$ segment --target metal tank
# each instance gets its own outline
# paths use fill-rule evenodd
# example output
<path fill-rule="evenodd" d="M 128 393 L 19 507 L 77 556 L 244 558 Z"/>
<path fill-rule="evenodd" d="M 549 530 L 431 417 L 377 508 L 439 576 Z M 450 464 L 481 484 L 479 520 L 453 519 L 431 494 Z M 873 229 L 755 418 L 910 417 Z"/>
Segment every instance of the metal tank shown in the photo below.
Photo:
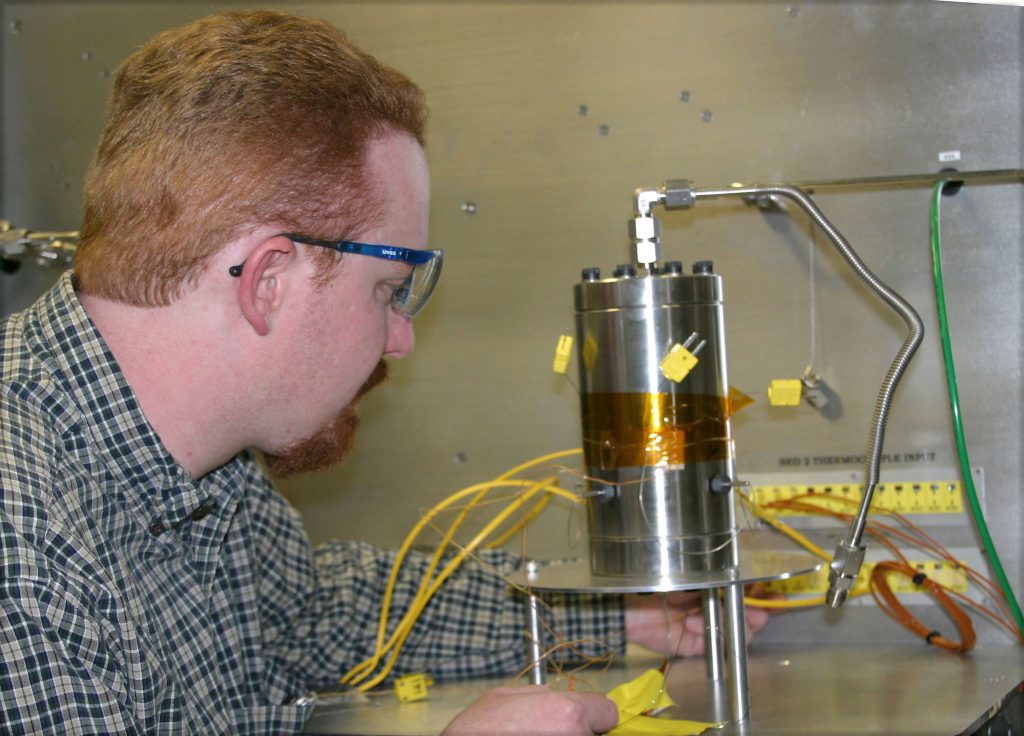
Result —
<path fill-rule="evenodd" d="M 750 399 L 729 389 L 726 366 L 722 282 L 709 261 L 698 261 L 687 275 L 680 261 L 659 262 L 658 224 L 651 214 L 651 205 L 662 201 L 674 205 L 687 199 L 652 190 L 636 190 L 636 216 L 629 226 L 637 261 L 617 267 L 610 278 L 602 278 L 599 269 L 587 268 L 574 288 L 580 394 L 590 561 L 568 560 L 545 564 L 531 562 L 509 579 L 529 590 L 532 645 L 542 627 L 536 595 L 546 592 L 607 593 L 701 592 L 707 674 L 715 689 L 714 720 L 743 724 L 749 713 L 743 593 L 744 584 L 812 572 L 822 563 L 807 553 L 773 549 L 755 530 L 738 531 L 734 509 L 735 467 L 731 415 Z M 540 685 L 546 680 L 541 652 L 531 651 L 532 680 Z M 743 535 L 746 542 L 756 541 L 761 550 L 753 554 L 740 548 Z"/>
<path fill-rule="evenodd" d="M 583 444 L 588 479 L 587 500 L 591 572 L 595 575 L 623 578 L 677 578 L 691 573 L 732 569 L 738 564 L 735 520 L 731 490 L 735 471 L 730 399 L 726 365 L 721 277 L 713 273 L 711 262 L 700 262 L 686 275 L 680 262 L 669 262 L 660 267 L 619 266 L 611 278 L 601 278 L 598 269 L 586 269 L 574 288 Z M 688 361 L 682 371 L 672 364 L 674 347 Z"/>

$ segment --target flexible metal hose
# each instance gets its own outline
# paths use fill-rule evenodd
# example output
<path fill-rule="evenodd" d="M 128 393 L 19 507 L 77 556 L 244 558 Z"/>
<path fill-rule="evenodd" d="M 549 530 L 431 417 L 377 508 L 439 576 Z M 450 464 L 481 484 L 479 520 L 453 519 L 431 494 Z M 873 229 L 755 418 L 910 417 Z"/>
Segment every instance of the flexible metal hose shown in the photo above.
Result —
<path fill-rule="evenodd" d="M 924 326 L 920 317 L 910 304 L 873 274 L 838 230 L 803 190 L 790 185 L 774 184 L 719 189 L 693 189 L 693 198 L 740 197 L 757 200 L 778 196 L 784 197 L 796 203 L 828 237 L 846 262 L 877 296 L 899 314 L 910 331 L 891 364 L 879 391 L 872 420 L 865 462 L 864 495 L 857 514 L 851 524 L 847 539 L 842 542 L 852 548 L 860 547 L 874 490 L 877 484 L 887 421 L 894 393 L 924 336 Z M 834 604 L 841 604 L 842 598 Z"/>

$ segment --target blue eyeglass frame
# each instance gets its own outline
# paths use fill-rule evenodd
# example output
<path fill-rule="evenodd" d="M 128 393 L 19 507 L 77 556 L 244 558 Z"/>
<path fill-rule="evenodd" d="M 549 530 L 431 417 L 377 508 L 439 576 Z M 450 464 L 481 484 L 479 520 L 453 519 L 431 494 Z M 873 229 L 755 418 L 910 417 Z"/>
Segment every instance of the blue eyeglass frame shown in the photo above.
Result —
<path fill-rule="evenodd" d="M 280 235 L 292 241 L 315 246 L 328 248 L 343 253 L 350 253 L 401 262 L 414 267 L 405 281 L 393 294 L 393 305 L 411 319 L 422 310 L 430 296 L 439 276 L 444 251 L 437 249 L 425 250 L 389 245 L 370 244 L 344 240 L 334 241 L 311 238 L 292 233 L 281 233 Z M 436 266 L 428 267 L 431 271 L 427 278 L 426 285 L 417 296 L 415 290 L 410 288 L 419 267 L 430 263 L 437 258 Z M 233 277 L 241 277 L 244 263 L 229 267 L 229 274 Z M 411 307 L 407 302 L 411 297 Z"/>
<path fill-rule="evenodd" d="M 342 253 L 350 253 L 397 261 L 415 266 L 422 265 L 429 262 L 438 255 L 439 251 L 408 248 L 399 246 L 371 244 L 345 240 L 333 241 L 310 238 L 292 233 L 282 233 L 281 236 L 293 241 L 305 244 L 332 249 Z M 234 277 L 240 277 L 245 263 L 229 267 L 229 274 Z"/>

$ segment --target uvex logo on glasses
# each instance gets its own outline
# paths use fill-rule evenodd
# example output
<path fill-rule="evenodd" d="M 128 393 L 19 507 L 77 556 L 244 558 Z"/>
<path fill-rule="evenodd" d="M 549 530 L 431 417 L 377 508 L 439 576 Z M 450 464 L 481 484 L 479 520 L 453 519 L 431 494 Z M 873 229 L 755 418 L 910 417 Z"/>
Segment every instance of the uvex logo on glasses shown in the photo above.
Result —
<path fill-rule="evenodd" d="M 416 249 L 390 245 L 368 244 L 345 240 L 334 241 L 311 238 L 292 233 L 281 234 L 294 242 L 332 249 L 342 253 L 349 253 L 402 262 L 411 266 L 412 270 L 400 287 L 395 290 L 392 299 L 392 306 L 410 318 L 422 311 L 433 291 L 441 274 L 443 259 L 443 249 Z M 244 263 L 229 268 L 229 275 L 236 277 L 241 276 Z"/>

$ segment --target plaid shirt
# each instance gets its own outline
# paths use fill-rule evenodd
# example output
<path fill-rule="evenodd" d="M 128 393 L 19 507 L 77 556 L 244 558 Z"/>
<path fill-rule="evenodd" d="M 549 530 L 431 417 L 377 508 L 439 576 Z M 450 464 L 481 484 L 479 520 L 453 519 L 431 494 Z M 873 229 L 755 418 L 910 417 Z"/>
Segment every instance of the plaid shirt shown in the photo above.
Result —
<path fill-rule="evenodd" d="M 76 298 L 69 273 L 32 308 L 5 321 L 0 332 L 0 654 L 0 722 L 5 733 L 286 733 L 300 730 L 312 707 L 294 702 L 311 688 L 335 687 L 339 675 L 372 653 L 381 596 L 394 556 L 360 543 L 334 543 L 311 550 L 299 519 L 248 452 L 196 480 L 172 459 L 146 420 L 127 381 Z M 443 678 L 516 672 L 525 664 L 525 604 L 493 573 L 469 563 L 435 597 L 412 632 L 395 672 L 426 671 Z M 564 639 L 594 639 L 593 652 L 622 647 L 622 599 L 568 596 L 551 610 L 552 624 Z M 394 595 L 395 621 L 420 582 L 424 558 L 418 556 L 407 568 Z M 506 573 L 517 565 L 513 556 L 487 552 L 487 562 Z"/>

